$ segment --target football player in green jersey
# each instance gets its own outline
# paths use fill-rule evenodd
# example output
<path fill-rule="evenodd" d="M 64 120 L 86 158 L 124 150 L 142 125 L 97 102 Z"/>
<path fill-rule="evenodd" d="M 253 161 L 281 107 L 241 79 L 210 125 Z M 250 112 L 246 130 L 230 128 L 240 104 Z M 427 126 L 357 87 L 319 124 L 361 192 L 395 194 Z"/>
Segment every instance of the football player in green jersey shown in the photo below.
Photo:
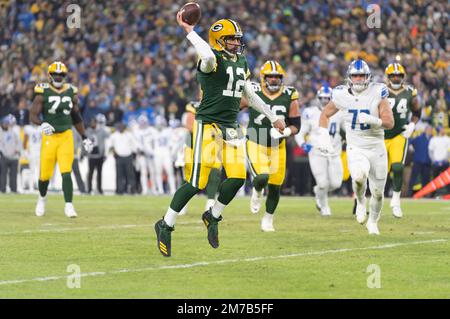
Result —
<path fill-rule="evenodd" d="M 218 198 L 212 208 L 203 213 L 202 218 L 208 232 L 208 242 L 214 248 L 219 247 L 218 228 L 218 223 L 222 218 L 221 214 L 226 205 L 228 205 L 245 182 L 246 175 L 244 141 L 243 133 L 238 126 L 237 117 L 240 110 L 240 101 L 242 96 L 246 97 L 250 105 L 266 116 L 277 130 L 283 132 L 285 125 L 283 121 L 278 118 L 254 91 L 248 78 L 250 73 L 246 59 L 242 53 L 244 46 L 242 42 L 243 33 L 237 22 L 229 19 L 222 19 L 215 22 L 209 30 L 209 46 L 194 30 L 194 25 L 190 25 L 182 20 L 181 11 L 177 15 L 177 23 L 187 32 L 187 38 L 194 47 L 199 57 L 197 69 L 197 79 L 201 87 L 202 98 L 196 113 L 196 119 L 193 129 L 193 139 L 192 170 L 189 181 L 181 186 L 176 192 L 164 217 L 155 224 L 155 229 L 157 237 L 157 245 L 162 255 L 167 257 L 171 255 L 171 234 L 173 230 L 177 215 L 193 196 L 206 186 L 211 168 L 215 166 L 219 153 L 227 178 L 220 185 Z"/>
<path fill-rule="evenodd" d="M 400 218 L 403 216 L 400 204 L 400 198 L 401 188 L 403 181 L 403 168 L 408 146 L 408 139 L 414 131 L 415 125 L 420 117 L 421 110 L 417 96 L 417 90 L 410 86 L 404 84 L 406 73 L 404 67 L 398 63 L 390 63 L 385 71 L 387 79 L 387 85 L 389 92 L 388 100 L 392 109 L 395 124 L 393 128 L 389 130 L 385 130 L 385 141 L 388 157 L 388 172 L 392 167 L 393 193 L 390 205 L 393 216 Z"/>
<path fill-rule="evenodd" d="M 49 82 L 37 84 L 34 89 L 34 97 L 30 112 L 30 121 L 36 125 L 40 125 L 43 134 L 42 139 L 40 159 L 40 174 L 38 184 L 40 194 L 35 211 L 36 216 L 43 216 L 45 213 L 45 206 L 47 190 L 49 182 L 53 174 L 57 162 L 62 176 L 62 185 L 65 202 L 65 215 L 71 218 L 78 217 L 72 203 L 73 189 L 71 175 L 73 159 L 74 159 L 74 145 L 72 131 L 73 124 L 83 139 L 83 146 L 87 152 L 92 151 L 93 145 L 92 141 L 87 138 L 85 134 L 85 130 L 78 106 L 77 88 L 69 83 L 65 83 L 65 78 L 68 71 L 66 66 L 61 62 L 52 62 L 48 69 Z"/>
<path fill-rule="evenodd" d="M 255 91 L 279 118 L 287 121 L 288 126 L 282 134 L 273 128 L 270 122 L 265 116 L 252 109 L 249 110 L 249 124 L 247 130 L 246 152 L 249 166 L 253 181 L 253 190 L 250 205 L 251 213 L 259 213 L 264 188 L 268 187 L 266 206 L 266 212 L 261 221 L 261 231 L 274 231 L 273 222 L 273 216 L 280 198 L 280 190 L 285 178 L 286 166 L 286 137 L 297 134 L 300 127 L 299 95 L 296 89 L 283 84 L 285 72 L 281 65 L 275 61 L 269 60 L 264 63 L 260 72 L 260 83 L 253 83 Z M 242 99 L 241 107 L 247 107 L 246 100 Z"/>

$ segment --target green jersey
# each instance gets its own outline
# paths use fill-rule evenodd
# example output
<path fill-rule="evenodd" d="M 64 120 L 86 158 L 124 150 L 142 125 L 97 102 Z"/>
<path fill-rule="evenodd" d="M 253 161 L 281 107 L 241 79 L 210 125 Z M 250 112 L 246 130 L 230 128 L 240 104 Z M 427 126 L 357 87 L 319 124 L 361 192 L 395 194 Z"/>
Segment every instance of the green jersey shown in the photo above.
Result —
<path fill-rule="evenodd" d="M 271 109 L 279 118 L 284 120 L 289 117 L 290 106 L 292 101 L 299 99 L 298 91 L 294 88 L 289 86 L 283 86 L 279 93 L 271 98 L 263 93 L 260 83 L 252 83 L 255 92 Z M 252 108 L 249 108 L 249 122 L 247 130 L 247 137 L 248 139 L 261 145 L 268 146 L 279 143 L 273 143 L 270 134 L 270 130 L 272 127 L 270 120 L 264 115 Z"/>
<path fill-rule="evenodd" d="M 77 88 L 69 83 L 64 84 L 62 88 L 58 90 L 47 83 L 36 84 L 34 91 L 34 95 L 43 95 L 43 121 L 48 123 L 55 128 L 55 133 L 60 133 L 72 128 L 72 120 L 71 113 L 73 106 L 73 99 L 77 92 Z"/>
<path fill-rule="evenodd" d="M 248 65 L 245 57 L 241 55 L 236 55 L 236 59 L 231 58 L 224 52 L 213 50 L 216 57 L 216 65 L 214 70 L 209 73 L 205 73 L 201 72 L 198 66 L 197 79 L 201 87 L 202 95 L 201 101 L 196 113 L 196 119 L 208 123 L 216 123 L 221 124 L 226 127 L 237 127 L 237 116 L 240 110 L 240 102 L 242 95 L 244 84 L 250 73 Z"/>
<path fill-rule="evenodd" d="M 417 95 L 417 90 L 410 86 L 406 86 L 399 92 L 394 92 L 389 87 L 389 93 L 388 100 L 392 109 L 394 120 L 394 127 L 389 130 L 385 130 L 385 139 L 392 139 L 403 131 L 403 126 L 409 123 L 410 115 L 412 107 L 412 102 L 413 98 Z"/>

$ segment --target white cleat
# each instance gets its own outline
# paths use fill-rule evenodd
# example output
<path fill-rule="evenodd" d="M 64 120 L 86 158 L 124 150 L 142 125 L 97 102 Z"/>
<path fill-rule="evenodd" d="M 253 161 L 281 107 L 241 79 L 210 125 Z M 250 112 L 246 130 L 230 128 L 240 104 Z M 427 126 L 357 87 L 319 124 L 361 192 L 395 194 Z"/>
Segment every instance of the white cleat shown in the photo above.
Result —
<path fill-rule="evenodd" d="M 261 222 L 261 230 L 264 232 L 274 232 L 275 230 L 273 226 L 273 215 L 266 213 L 262 219 Z"/>
<path fill-rule="evenodd" d="M 355 199 L 356 210 L 355 213 L 356 219 L 358 223 L 362 224 L 366 221 L 367 217 L 366 204 L 366 200 L 364 199 L 363 203 L 359 204 L 357 200 Z"/>
<path fill-rule="evenodd" d="M 254 214 L 258 213 L 261 207 L 261 200 L 263 196 L 263 191 L 259 192 L 256 191 L 255 188 L 253 188 L 250 202 L 250 208 L 252 213 Z"/>
<path fill-rule="evenodd" d="M 45 210 L 46 198 L 44 197 L 39 196 L 37 204 L 35 210 L 35 214 L 36 216 L 41 217 L 45 215 Z"/>
<path fill-rule="evenodd" d="M 67 203 L 66 202 L 64 212 L 65 210 L 65 215 L 70 218 L 76 218 L 77 216 L 77 214 L 74 208 L 72 203 Z"/>
<path fill-rule="evenodd" d="M 379 235 L 380 233 L 378 227 L 377 222 L 373 222 L 369 219 L 366 224 L 366 227 L 368 231 L 369 235 Z"/>
<path fill-rule="evenodd" d="M 325 206 L 327 207 L 323 207 L 320 211 L 321 216 L 330 216 L 332 215 L 329 206 Z"/>
<path fill-rule="evenodd" d="M 392 209 L 392 213 L 394 217 L 398 218 L 402 218 L 403 216 L 403 214 L 400 206 L 391 206 Z"/>

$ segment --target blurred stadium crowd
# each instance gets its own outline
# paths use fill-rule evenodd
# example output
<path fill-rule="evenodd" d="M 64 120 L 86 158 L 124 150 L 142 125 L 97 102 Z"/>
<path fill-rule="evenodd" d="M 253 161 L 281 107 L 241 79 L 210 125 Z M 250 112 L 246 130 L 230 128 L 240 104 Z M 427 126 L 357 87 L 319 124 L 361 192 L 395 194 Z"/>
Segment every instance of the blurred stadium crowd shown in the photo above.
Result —
<path fill-rule="evenodd" d="M 169 120 L 181 117 L 189 100 L 198 100 L 199 90 L 195 77 L 197 56 L 189 44 L 182 29 L 177 26 L 175 16 L 184 1 L 153 0 L 147 1 L 97 1 L 79 0 L 75 3 L 81 7 L 81 28 L 68 28 L 66 24 L 69 14 L 65 9 L 72 1 L 0 1 L 0 118 L 12 113 L 21 127 L 29 122 L 25 110 L 30 106 L 35 84 L 47 80 L 46 67 L 54 60 L 62 60 L 69 67 L 69 81 L 79 88 L 80 104 L 86 126 L 99 112 L 106 116 L 108 127 L 121 122 L 128 124 L 142 114 L 147 115 L 151 124 L 157 114 Z M 196 31 L 206 40 L 209 26 L 219 18 L 230 17 L 239 22 L 244 32 L 245 52 L 255 80 L 259 78 L 259 67 L 268 59 L 278 60 L 288 72 L 284 83 L 295 86 L 300 91 L 300 105 L 305 108 L 314 99 L 317 89 L 326 83 L 333 87 L 345 81 L 346 68 L 351 60 L 361 56 L 370 66 L 375 81 L 383 81 L 384 70 L 388 63 L 399 61 L 406 67 L 407 82 L 417 88 L 423 111 L 418 133 L 428 124 L 435 128 L 442 126 L 448 135 L 450 94 L 449 89 L 450 44 L 448 16 L 450 5 L 448 1 L 375 1 L 380 7 L 381 28 L 369 28 L 367 24 L 368 13 L 366 9 L 370 2 L 341 0 L 323 1 L 199 0 L 203 15 Z M 293 174 L 286 182 L 293 193 L 309 193 L 293 184 Z M 307 157 L 291 142 L 292 157 Z M 290 158 L 291 165 L 296 162 L 296 158 Z"/>

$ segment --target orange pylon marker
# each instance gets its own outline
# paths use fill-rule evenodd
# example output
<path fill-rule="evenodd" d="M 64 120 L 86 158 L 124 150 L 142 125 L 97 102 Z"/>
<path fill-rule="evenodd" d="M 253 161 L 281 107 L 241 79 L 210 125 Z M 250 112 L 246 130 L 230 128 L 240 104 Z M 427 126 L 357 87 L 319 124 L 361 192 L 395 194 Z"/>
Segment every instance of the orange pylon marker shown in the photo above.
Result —
<path fill-rule="evenodd" d="M 448 169 L 443 172 L 429 183 L 426 185 L 412 197 L 415 199 L 418 199 L 443 187 L 449 184 L 450 184 L 450 166 Z"/>

